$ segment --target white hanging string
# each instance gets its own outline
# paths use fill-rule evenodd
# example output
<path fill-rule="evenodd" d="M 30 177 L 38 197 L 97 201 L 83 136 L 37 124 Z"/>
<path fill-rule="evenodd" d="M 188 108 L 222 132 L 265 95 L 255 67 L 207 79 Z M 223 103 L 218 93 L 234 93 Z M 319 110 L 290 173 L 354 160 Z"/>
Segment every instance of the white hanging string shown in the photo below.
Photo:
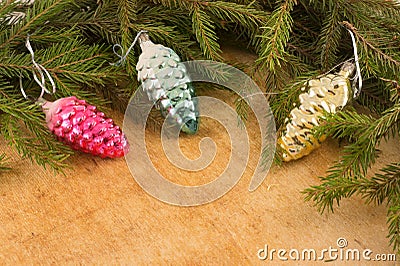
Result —
<path fill-rule="evenodd" d="M 357 47 L 354 35 L 352 31 L 348 29 L 347 29 L 350 34 L 352 41 L 354 57 L 356 68 L 356 74 L 354 78 L 358 78 L 358 89 L 354 89 L 354 92 L 353 97 L 357 97 L 361 91 L 362 86 L 362 82 L 361 71 L 360 69 L 358 56 Z"/>
<path fill-rule="evenodd" d="M 26 46 L 31 55 L 33 65 L 36 69 L 40 76 L 40 81 L 35 71 L 33 71 L 34 80 L 35 80 L 42 90 L 38 99 L 42 98 L 45 92 L 49 94 L 55 93 L 56 91 L 56 87 L 55 83 L 50 74 L 42 65 L 37 63 L 34 58 L 34 52 L 29 40 L 29 36 L 28 34 L 26 42 Z M 45 74 L 46 75 L 50 82 L 52 86 L 52 92 L 46 89 L 45 82 L 46 82 L 45 78 Z M 21 92 L 25 99 L 27 99 L 28 98 L 23 88 L 22 83 L 22 76 L 20 76 L 20 86 Z"/>
<path fill-rule="evenodd" d="M 115 63 L 109 63 L 112 65 L 119 66 L 123 64 L 125 62 L 128 55 L 136 43 L 138 39 L 142 33 L 146 33 L 148 31 L 142 30 L 138 32 L 134 40 L 124 55 L 124 50 L 122 46 L 119 44 L 114 44 L 113 47 L 113 52 L 121 59 Z M 118 53 L 116 48 L 120 49 L 121 50 L 121 54 Z"/>

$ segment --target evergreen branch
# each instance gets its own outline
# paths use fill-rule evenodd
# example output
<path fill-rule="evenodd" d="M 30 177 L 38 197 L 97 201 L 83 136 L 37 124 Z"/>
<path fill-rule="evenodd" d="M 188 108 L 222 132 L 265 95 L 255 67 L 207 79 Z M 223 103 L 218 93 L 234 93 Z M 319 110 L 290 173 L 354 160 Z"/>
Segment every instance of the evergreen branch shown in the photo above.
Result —
<path fill-rule="evenodd" d="M 361 187 L 360 192 L 366 200 L 367 204 L 373 202 L 377 204 L 382 204 L 386 200 L 388 200 L 388 205 L 400 197 L 400 163 L 392 163 L 382 168 L 373 178 L 367 179 L 363 182 Z"/>
<path fill-rule="evenodd" d="M 4 138 L 5 138 L 9 145 L 15 147 L 19 154 L 24 158 L 28 158 L 32 161 L 34 161 L 45 168 L 48 166 L 52 169 L 57 172 L 62 172 L 63 168 L 67 166 L 64 162 L 69 156 L 71 153 L 66 153 L 66 148 L 60 149 L 53 149 L 58 146 L 52 145 L 53 150 L 48 148 L 48 145 L 43 145 L 38 138 L 31 137 L 27 137 L 26 134 L 23 134 L 24 130 L 19 123 L 19 120 L 14 118 L 10 115 L 2 115 L 2 123 L 1 132 Z M 63 144 L 61 144 L 59 142 L 58 147 Z"/>
<path fill-rule="evenodd" d="M 399 32 L 399 22 L 398 18 L 400 15 L 400 7 L 396 1 L 383 1 L 385 2 L 374 0 L 364 0 L 360 1 L 353 1 L 350 5 L 346 6 L 351 15 L 353 10 L 359 13 L 350 20 L 357 25 L 356 26 L 363 30 L 367 30 L 374 29 L 374 31 L 379 32 L 381 36 L 394 35 Z M 362 19 L 358 18 L 362 17 Z"/>
<path fill-rule="evenodd" d="M 237 93 L 239 94 L 236 98 L 234 102 L 236 108 L 236 112 L 238 116 L 238 125 L 239 127 L 243 127 L 248 118 L 248 116 L 250 109 L 248 98 L 254 95 L 259 93 L 255 88 L 253 80 L 246 80 L 242 85 L 239 92 Z M 232 80 L 233 76 L 229 79 Z"/>
<path fill-rule="evenodd" d="M 319 41 L 318 46 L 322 47 L 321 56 L 321 64 L 324 70 L 328 70 L 334 63 L 336 59 L 336 53 L 338 50 L 341 34 L 339 26 L 342 18 L 338 5 L 334 5 L 332 9 L 328 13 L 326 19 L 319 37 Z"/>
<path fill-rule="evenodd" d="M 338 177 L 334 178 L 321 178 L 322 184 L 305 189 L 302 193 L 305 194 L 305 201 L 313 201 L 319 212 L 323 213 L 326 210 L 333 212 L 333 206 L 336 201 L 338 207 L 342 198 L 348 198 L 354 195 L 361 195 L 367 204 L 374 203 L 380 205 L 386 200 L 388 205 L 387 222 L 389 229 L 389 238 L 394 250 L 400 251 L 400 167 L 400 163 L 393 163 L 384 167 L 370 179 L 363 176 L 351 179 Z"/>
<path fill-rule="evenodd" d="M 6 27 L 9 25 L 7 24 L 12 24 L 12 18 L 13 20 L 12 12 L 18 7 L 18 3 L 15 2 L 17 1 L 10 2 L 12 1 L 4 1 L 0 2 L 0 27 Z"/>
<path fill-rule="evenodd" d="M 327 124 L 318 128 L 317 129 L 317 135 L 322 133 L 324 129 L 328 129 L 328 133 L 337 132 L 334 136 L 350 136 L 357 139 L 355 142 L 349 145 L 344 148 L 344 154 L 339 161 L 334 164 L 329 170 L 327 179 L 346 178 L 350 178 L 365 175 L 369 167 L 374 163 L 377 156 L 377 152 L 376 147 L 382 139 L 390 134 L 398 134 L 400 110 L 400 105 L 396 104 L 383 113 L 383 115 L 378 119 L 374 120 L 368 116 L 357 115 L 353 113 L 341 114 L 336 116 L 332 116 L 327 119 Z M 348 123 L 347 127 L 344 123 Z M 369 124 L 364 125 L 369 122 Z"/>
<path fill-rule="evenodd" d="M 58 89 L 55 96 L 58 98 L 68 96 L 76 96 L 77 98 L 86 100 L 86 101 L 91 103 L 96 106 L 105 106 L 107 103 L 105 99 L 99 99 L 94 92 L 90 92 L 83 89 L 81 84 L 78 84 L 74 82 L 67 79 L 61 79 L 58 75 L 54 73 L 53 76 L 56 83 L 56 86 Z"/>
<path fill-rule="evenodd" d="M 380 49 L 376 47 L 359 33 L 357 29 L 351 24 L 345 21 L 341 23 L 347 28 L 353 32 L 359 40 L 363 43 L 365 47 L 364 49 L 366 50 L 370 50 L 381 60 L 383 60 L 389 63 L 392 63 L 394 67 L 399 67 L 400 65 L 400 61 L 385 53 Z"/>
<path fill-rule="evenodd" d="M 38 105 L 30 103 L 21 97 L 16 99 L 11 96 L 10 92 L 13 88 L 5 82 L 1 83 L 0 111 L 2 112 L 1 121 L 2 126 L 0 130 L 9 145 L 15 147 L 19 154 L 24 158 L 26 157 L 44 167 L 48 166 L 57 172 L 61 172 L 66 165 L 63 161 L 68 158 L 72 151 L 54 138 L 47 128 L 43 127 L 44 116 Z M 23 122 L 26 128 L 21 127 Z M 32 134 L 36 137 L 27 136 Z M 28 133 L 26 129 L 30 131 Z"/>
<path fill-rule="evenodd" d="M 99 38 L 104 39 L 109 43 L 117 43 L 119 38 L 117 37 L 120 31 L 118 16 L 116 16 L 115 11 L 119 9 L 119 1 L 96 1 L 89 0 L 85 1 L 75 1 L 66 12 L 63 13 L 66 15 L 54 21 L 53 25 L 64 28 L 74 27 L 80 29 L 83 35 L 92 42 L 98 42 Z"/>
<path fill-rule="evenodd" d="M 125 45 L 130 45 L 130 43 L 124 43 L 124 41 L 127 41 L 131 36 L 129 30 L 132 24 L 131 20 L 135 20 L 136 16 L 135 10 L 136 11 L 137 10 L 137 6 L 136 1 L 130 0 L 119 0 L 118 3 L 118 16 L 121 27 L 120 26 L 123 43 Z"/>
<path fill-rule="evenodd" d="M 26 22 L 23 26 L 19 27 L 15 27 L 16 30 L 12 30 L 6 41 L 0 44 L 0 49 L 4 49 L 7 45 L 12 44 L 14 40 L 22 35 L 22 33 L 27 31 L 32 28 L 32 27 L 36 22 L 45 20 L 49 16 L 53 15 L 52 12 L 55 7 L 61 8 L 68 2 L 65 0 L 50 0 L 48 1 L 35 1 L 34 5 L 32 9 L 28 9 L 26 15 Z"/>
<path fill-rule="evenodd" d="M 381 137 L 385 136 L 389 133 L 395 134 L 399 134 L 398 130 L 400 125 L 399 126 L 400 116 L 400 103 L 398 103 L 387 109 L 380 118 L 376 120 L 376 125 L 374 130 L 372 133 L 371 137 L 372 137 L 379 140 Z"/>
<path fill-rule="evenodd" d="M 322 184 L 305 189 L 302 193 L 305 194 L 305 201 L 312 201 L 317 208 L 318 212 L 322 213 L 326 210 L 334 212 L 333 206 L 336 201 L 337 206 L 340 206 L 340 202 L 342 198 L 348 198 L 358 191 L 358 186 L 360 182 L 364 181 L 364 179 L 333 178 L 321 178 Z"/>
<path fill-rule="evenodd" d="M 121 45 L 126 49 L 131 45 L 133 41 L 133 37 L 131 33 L 131 28 L 134 23 L 132 22 L 136 20 L 137 1 L 133 0 L 119 0 L 118 5 L 118 18 L 120 23 Z M 134 75 L 136 72 L 134 65 L 132 65 L 136 62 L 132 59 L 133 55 L 129 54 L 128 57 L 129 59 L 125 65 L 126 72 L 130 75 Z"/>
<path fill-rule="evenodd" d="M 199 4 L 205 7 L 210 12 L 218 18 L 237 23 L 251 30 L 255 30 L 264 23 L 265 23 L 267 19 L 268 13 L 263 11 L 257 10 L 252 7 L 247 5 L 243 5 L 221 1 L 199 2 Z"/>
<path fill-rule="evenodd" d="M 228 30 L 232 28 L 234 30 L 238 32 L 238 37 L 247 37 L 250 41 L 249 45 L 251 45 L 258 50 L 260 46 L 260 39 L 255 36 L 260 32 L 259 27 L 262 26 L 266 23 L 269 13 L 255 8 L 254 4 L 244 5 L 222 1 L 210 1 L 208 2 L 198 2 L 203 6 L 206 11 L 217 18 L 221 20 L 220 23 L 221 27 Z M 233 28 L 228 26 L 233 23 Z"/>
<path fill-rule="evenodd" d="M 12 169 L 8 166 L 9 164 L 9 157 L 8 159 L 4 153 L 3 153 L 1 154 L 0 155 L 0 171 L 7 171 Z"/>
<path fill-rule="evenodd" d="M 47 47 L 52 43 L 57 43 L 63 41 L 67 41 L 72 39 L 76 39 L 76 36 L 81 34 L 80 33 L 74 26 L 70 26 L 70 27 L 66 29 L 40 28 L 36 29 L 30 36 L 30 39 L 31 43 L 34 43 L 34 46 L 39 48 L 40 47 Z M 20 36 L 24 38 L 23 42 L 21 39 L 21 43 L 25 42 L 25 36 Z M 18 43 L 17 41 L 16 44 Z"/>
<path fill-rule="evenodd" d="M 235 109 L 238 116 L 238 126 L 241 126 L 245 124 L 242 122 L 246 122 L 248 120 L 248 116 L 250 108 L 244 99 L 240 97 L 237 97 L 234 102 L 235 106 Z"/>
<path fill-rule="evenodd" d="M 187 0 L 152 0 L 156 3 L 159 3 L 166 7 L 171 8 L 177 8 L 185 10 L 192 10 L 193 6 L 197 1 Z"/>
<path fill-rule="evenodd" d="M 322 184 L 305 189 L 302 193 L 306 194 L 305 200 L 308 201 L 312 200 L 318 208 L 321 213 L 328 208 L 329 211 L 333 211 L 333 205 L 335 201 L 339 207 L 340 201 L 343 198 L 348 198 L 354 194 L 362 196 L 368 204 L 372 202 L 379 205 L 387 199 L 389 203 L 397 199 L 400 194 L 400 163 L 392 163 L 383 168 L 377 173 L 371 179 L 361 176 L 352 179 L 339 177 L 335 178 L 321 178 Z"/>
<path fill-rule="evenodd" d="M 324 117 L 320 117 L 325 121 L 319 125 L 321 126 L 316 127 L 314 131 L 314 135 L 318 138 L 324 135 L 328 135 L 340 139 L 342 138 L 349 139 L 349 141 L 355 141 L 360 138 L 366 128 L 367 128 L 373 123 L 375 119 L 369 115 L 361 114 L 353 110 L 346 110 L 333 114 L 329 113 L 325 113 Z"/>
<path fill-rule="evenodd" d="M 258 27 L 264 23 L 265 24 L 267 12 L 255 9 L 252 5 L 244 5 L 222 1 L 174 1 L 165 0 L 161 1 L 155 1 L 170 8 L 178 8 L 178 13 L 182 10 L 191 14 L 192 20 L 192 30 L 205 56 L 209 58 L 221 60 L 219 56 L 220 51 L 216 35 L 214 31 L 217 25 L 226 28 L 226 25 L 232 23 L 245 31 L 252 36 L 258 31 Z M 179 17 L 179 21 L 181 21 L 185 18 L 185 14 Z M 181 25 L 180 29 L 185 29 L 188 31 L 191 29 L 186 29 L 185 25 Z M 253 44 L 256 44 L 255 38 L 251 38 Z M 174 15 L 176 15 L 177 11 L 174 9 Z M 169 16 L 174 17 L 171 13 Z"/>
<path fill-rule="evenodd" d="M 137 23 L 132 27 L 136 32 L 143 29 L 148 31 L 151 37 L 154 42 L 162 43 L 168 47 L 172 48 L 176 52 L 184 59 L 188 59 L 193 60 L 197 58 L 201 58 L 201 51 L 195 46 L 195 42 L 191 40 L 188 36 L 184 35 L 177 31 L 176 27 L 161 25 L 150 26 L 146 24 Z M 192 21 L 188 20 L 189 24 Z"/>
<path fill-rule="evenodd" d="M 352 10 L 365 11 L 371 16 L 392 17 L 396 17 L 400 16 L 400 6 L 398 2 L 394 1 L 390 1 L 368 0 L 361 0 L 359 1 L 344 1 L 346 2 L 350 2 L 349 4 L 354 7 Z"/>
<path fill-rule="evenodd" d="M 390 85 L 387 85 L 391 87 L 390 90 L 390 95 L 389 100 L 394 103 L 400 103 L 400 87 L 399 82 L 395 80 L 391 80 L 382 78 L 379 79 L 383 80 L 387 82 L 390 82 Z"/>
<path fill-rule="evenodd" d="M 102 47 L 97 45 L 89 46 L 85 45 L 80 41 L 75 39 L 65 42 L 61 42 L 51 47 L 44 50 L 40 50 L 36 51 L 37 62 L 43 61 L 42 65 L 52 74 L 58 74 L 58 76 L 77 83 L 90 85 L 97 84 L 104 85 L 105 79 L 112 79 L 122 75 L 117 74 L 116 69 L 107 64 L 108 54 L 106 54 Z"/>
<path fill-rule="evenodd" d="M 184 36 L 191 31 L 191 19 L 189 15 L 188 17 L 188 12 L 190 12 L 191 8 L 187 10 L 179 8 L 166 8 L 161 5 L 155 6 L 151 6 L 145 5 L 140 11 L 137 15 L 137 20 L 133 27 L 137 27 L 141 24 L 150 27 L 154 30 L 159 26 L 163 28 L 167 27 L 172 28 L 179 32 L 180 38 L 188 36 Z M 165 20 L 166 16 L 169 19 L 167 24 Z M 139 30 L 143 28 L 138 28 Z"/>
<path fill-rule="evenodd" d="M 290 13 L 297 2 L 296 0 L 285 0 L 280 7 L 273 11 L 270 17 L 266 23 L 266 27 L 262 27 L 263 31 L 260 37 L 262 38 L 260 45 L 261 48 L 259 53 L 259 57 L 256 62 L 263 68 L 267 66 L 271 72 L 276 72 L 276 66 L 280 67 L 282 63 L 281 62 L 286 60 L 287 52 L 285 51 L 286 45 L 290 37 L 290 33 L 293 25 L 293 20 Z"/>
<path fill-rule="evenodd" d="M 400 254 L 400 199 L 400 194 L 397 194 L 397 198 L 394 198 L 393 201 L 388 204 L 387 224 L 389 225 L 388 227 L 389 233 L 388 231 L 389 242 L 392 246 L 394 250 L 397 250 L 397 254 Z"/>
<path fill-rule="evenodd" d="M 91 61 L 95 59 L 103 57 L 105 55 L 100 54 L 96 54 L 96 55 L 86 58 L 78 60 L 71 62 L 66 63 L 61 65 L 59 65 L 55 68 L 53 68 L 53 70 L 60 69 L 72 66 L 79 65 L 80 65 L 89 61 Z M 52 61 L 57 58 L 53 58 L 55 59 L 49 60 Z"/>
<path fill-rule="evenodd" d="M 299 46 L 289 42 L 287 44 L 288 48 L 294 50 L 292 51 L 296 51 L 299 55 L 304 56 L 304 57 L 310 59 L 308 60 L 316 61 L 316 60 L 315 56 L 310 52 L 313 51 L 309 48 L 310 49 L 305 49 Z M 307 60 L 302 60 L 305 61 Z"/>
<path fill-rule="evenodd" d="M 194 5 L 193 10 L 191 15 L 192 17 L 192 25 L 193 31 L 199 44 L 201 49 L 206 57 L 209 59 L 221 61 L 222 59 L 220 55 L 221 51 L 218 42 L 217 43 L 218 38 L 214 30 L 215 26 L 208 15 L 203 11 L 199 5 Z"/>
<path fill-rule="evenodd" d="M 21 98 L 17 100 L 11 98 L 7 96 L 2 92 L 2 96 L 0 99 L 0 112 L 8 114 L 20 120 L 24 121 L 29 120 L 38 122 L 41 121 L 37 115 L 37 113 L 32 111 L 37 107 L 33 104 L 28 103 L 25 99 Z"/>
<path fill-rule="evenodd" d="M 113 85 L 115 86 L 100 87 L 99 91 L 103 97 L 102 98 L 106 99 L 110 99 L 110 101 L 109 105 L 114 109 L 122 113 L 124 113 L 129 102 L 129 100 L 134 92 L 136 91 L 139 86 L 138 80 L 134 79 L 130 79 L 127 83 L 117 84 Z"/>
<path fill-rule="evenodd" d="M 303 32 L 307 32 L 309 34 L 314 37 L 318 37 L 319 35 L 320 34 L 313 29 L 304 25 L 300 22 L 298 21 L 294 21 L 294 25 Z"/>
<path fill-rule="evenodd" d="M 91 85 L 94 83 L 92 82 L 98 82 L 98 83 L 103 85 L 102 80 L 107 77 L 107 73 L 100 73 L 94 72 L 92 73 L 84 71 L 71 70 L 56 68 L 49 68 L 48 71 L 56 74 L 60 74 L 65 78 L 70 80 L 74 80 L 76 82 Z"/>
<path fill-rule="evenodd" d="M 67 50 L 58 54 L 52 58 L 50 58 L 46 61 L 43 62 L 42 65 L 49 65 L 53 62 L 58 59 L 63 59 L 68 53 L 72 53 L 78 50 L 78 47 L 74 47 L 69 50 Z M 62 43 L 62 45 L 64 48 L 66 44 L 64 43 Z"/>
<path fill-rule="evenodd" d="M 17 54 L 14 52 L 10 52 L 10 53 L 6 50 L 4 51 L 0 51 L 0 56 L 2 59 L 0 63 L 0 75 L 6 77 L 10 78 L 13 77 L 18 77 L 21 75 L 24 77 L 28 77 L 32 71 L 32 67 L 31 58 L 29 54 Z"/>
<path fill-rule="evenodd" d="M 390 91 L 392 87 L 391 84 L 382 82 L 381 80 L 371 79 L 367 79 L 363 81 L 363 88 L 360 95 L 357 100 L 362 105 L 367 107 L 373 112 L 380 114 L 388 108 L 392 106 L 393 102 L 390 99 Z"/>

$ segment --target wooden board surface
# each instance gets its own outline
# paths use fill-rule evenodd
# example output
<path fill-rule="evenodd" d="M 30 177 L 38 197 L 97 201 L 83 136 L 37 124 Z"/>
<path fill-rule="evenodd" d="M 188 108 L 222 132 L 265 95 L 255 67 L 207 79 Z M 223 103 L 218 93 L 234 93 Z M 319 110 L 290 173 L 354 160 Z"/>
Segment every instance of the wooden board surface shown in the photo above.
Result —
<path fill-rule="evenodd" d="M 255 192 L 250 193 L 247 189 L 258 158 L 252 156 L 245 172 L 238 185 L 217 201 L 197 207 L 181 207 L 169 205 L 158 200 L 144 192 L 131 175 L 124 159 L 106 160 L 78 153 L 68 161 L 73 166 L 65 176 L 56 175 L 22 159 L 0 141 L 0 148 L 13 158 L 13 171 L 0 174 L 0 264 L 124 263 L 147 264 L 222 264 L 231 265 L 264 264 L 272 261 L 260 261 L 256 252 L 267 244 L 270 249 L 314 249 L 318 251 L 331 247 L 335 248 L 337 239 L 343 236 L 348 242 L 348 248 L 363 250 L 369 248 L 375 253 L 392 253 L 388 245 L 385 206 L 369 206 L 363 204 L 363 200 L 357 197 L 342 201 L 341 207 L 333 214 L 319 215 L 311 203 L 304 203 L 301 191 L 311 185 L 320 183 L 317 176 L 323 175 L 330 164 L 338 158 L 341 149 L 336 141 L 328 140 L 320 148 L 304 159 L 271 168 L 265 181 Z M 208 135 L 217 143 L 218 151 L 215 161 L 202 173 L 191 176 L 168 165 L 160 147 L 158 133 L 151 130 L 147 132 L 149 153 L 155 166 L 172 181 L 182 184 L 196 185 L 213 180 L 225 166 L 230 149 L 226 132 L 219 127 L 216 121 L 204 119 L 198 136 L 187 137 L 181 140 L 182 152 L 196 156 L 199 152 L 197 145 L 202 136 Z M 382 155 L 374 170 L 385 163 L 400 159 L 398 139 L 382 144 Z M 260 141 L 255 124 L 250 122 L 251 147 L 253 155 L 260 150 Z M 234 98 L 229 91 L 202 91 L 203 95 L 213 95 L 231 104 Z M 115 120 L 121 124 L 123 115 L 114 114 Z M 365 265 L 365 262 L 348 262 L 348 265 Z M 276 258 L 272 264 L 280 262 Z M 395 264 L 386 262 L 380 265 Z"/>

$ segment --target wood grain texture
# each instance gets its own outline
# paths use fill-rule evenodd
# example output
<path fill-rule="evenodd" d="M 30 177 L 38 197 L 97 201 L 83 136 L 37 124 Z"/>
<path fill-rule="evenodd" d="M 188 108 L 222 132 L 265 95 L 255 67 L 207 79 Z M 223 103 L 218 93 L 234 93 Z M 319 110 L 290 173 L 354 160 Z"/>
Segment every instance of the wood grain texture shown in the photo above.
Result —
<path fill-rule="evenodd" d="M 298 249 L 313 248 L 317 250 L 336 246 L 336 240 L 341 236 L 348 240 L 349 248 L 370 249 L 375 253 L 392 253 L 388 245 L 385 206 L 367 206 L 358 196 L 344 201 L 334 214 L 319 215 L 311 203 L 305 203 L 300 191 L 319 182 L 317 176 L 324 174 L 329 165 L 338 158 L 341 148 L 336 141 L 328 140 L 312 154 L 300 160 L 271 168 L 265 181 L 255 192 L 250 193 L 247 189 L 258 159 L 252 156 L 245 172 L 237 186 L 219 200 L 202 206 L 192 207 L 179 207 L 166 204 L 145 193 L 131 175 L 124 159 L 109 160 L 78 153 L 68 161 L 73 166 L 65 176 L 55 175 L 19 157 L 1 141 L 0 148 L 13 158 L 13 170 L 0 174 L 0 264 L 96 264 L 100 263 L 147 264 L 173 264 L 202 265 L 208 264 L 243 265 L 268 263 L 257 258 L 257 251 L 266 244 L 271 248 Z M 192 174 L 172 168 L 163 156 L 158 133 L 151 130 L 147 132 L 149 154 L 155 166 L 170 180 L 180 184 L 195 185 L 214 180 L 226 165 L 230 148 L 226 132 L 212 119 L 203 119 L 199 135 L 182 138 L 181 143 L 183 153 L 198 156 L 197 144 L 202 137 L 209 136 L 217 143 L 218 151 L 215 161 L 204 172 Z M 381 145 L 382 155 L 374 169 L 392 161 L 400 160 L 398 139 Z M 251 151 L 255 154 L 260 150 L 260 136 L 255 124 L 250 121 Z M 232 104 L 234 98 L 229 91 L 201 91 L 202 95 L 214 95 Z M 121 124 L 122 114 L 114 114 L 115 120 Z M 349 262 L 348 265 L 363 265 L 363 262 Z"/>

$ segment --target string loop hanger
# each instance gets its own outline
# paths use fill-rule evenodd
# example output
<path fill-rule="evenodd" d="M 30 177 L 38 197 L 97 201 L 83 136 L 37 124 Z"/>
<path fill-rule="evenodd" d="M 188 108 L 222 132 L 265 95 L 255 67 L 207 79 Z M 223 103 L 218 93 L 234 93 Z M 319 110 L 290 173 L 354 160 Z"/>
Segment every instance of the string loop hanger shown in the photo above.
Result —
<path fill-rule="evenodd" d="M 114 54 L 120 59 L 115 63 L 109 63 L 112 65 L 116 66 L 120 66 L 124 64 L 128 55 L 142 34 L 148 33 L 148 31 L 144 30 L 140 30 L 137 34 L 135 38 L 132 43 L 124 55 L 124 50 L 122 46 L 119 44 L 114 44 L 113 46 L 113 50 Z M 118 50 L 121 50 L 121 53 L 118 53 Z"/>
<path fill-rule="evenodd" d="M 353 96 L 354 98 L 358 96 L 360 94 L 363 82 L 362 80 L 361 71 L 359 63 L 359 59 L 358 54 L 356 40 L 354 35 L 353 30 L 355 30 L 354 26 L 352 26 L 349 22 L 345 21 L 344 21 L 340 24 L 349 32 L 352 42 L 353 52 L 354 56 L 354 60 L 356 71 L 356 73 L 352 79 L 353 80 L 357 80 L 355 83 L 354 81 L 352 86 L 353 90 Z M 355 86 L 358 85 L 358 87 Z"/>
<path fill-rule="evenodd" d="M 40 102 L 45 92 L 49 94 L 54 94 L 56 91 L 56 86 L 54 81 L 47 69 L 40 64 L 35 61 L 35 57 L 34 52 L 29 40 L 30 36 L 28 34 L 25 45 L 31 55 L 31 59 L 33 64 L 33 76 L 35 81 L 39 86 L 41 88 L 41 92 L 38 98 L 37 97 L 37 102 Z M 25 99 L 29 99 L 25 92 L 22 85 L 22 76 L 20 76 L 20 86 L 21 92 Z M 48 78 L 50 82 L 52 87 L 52 91 L 49 91 L 46 87 L 46 77 Z M 37 74 L 39 72 L 40 80 Z"/>

